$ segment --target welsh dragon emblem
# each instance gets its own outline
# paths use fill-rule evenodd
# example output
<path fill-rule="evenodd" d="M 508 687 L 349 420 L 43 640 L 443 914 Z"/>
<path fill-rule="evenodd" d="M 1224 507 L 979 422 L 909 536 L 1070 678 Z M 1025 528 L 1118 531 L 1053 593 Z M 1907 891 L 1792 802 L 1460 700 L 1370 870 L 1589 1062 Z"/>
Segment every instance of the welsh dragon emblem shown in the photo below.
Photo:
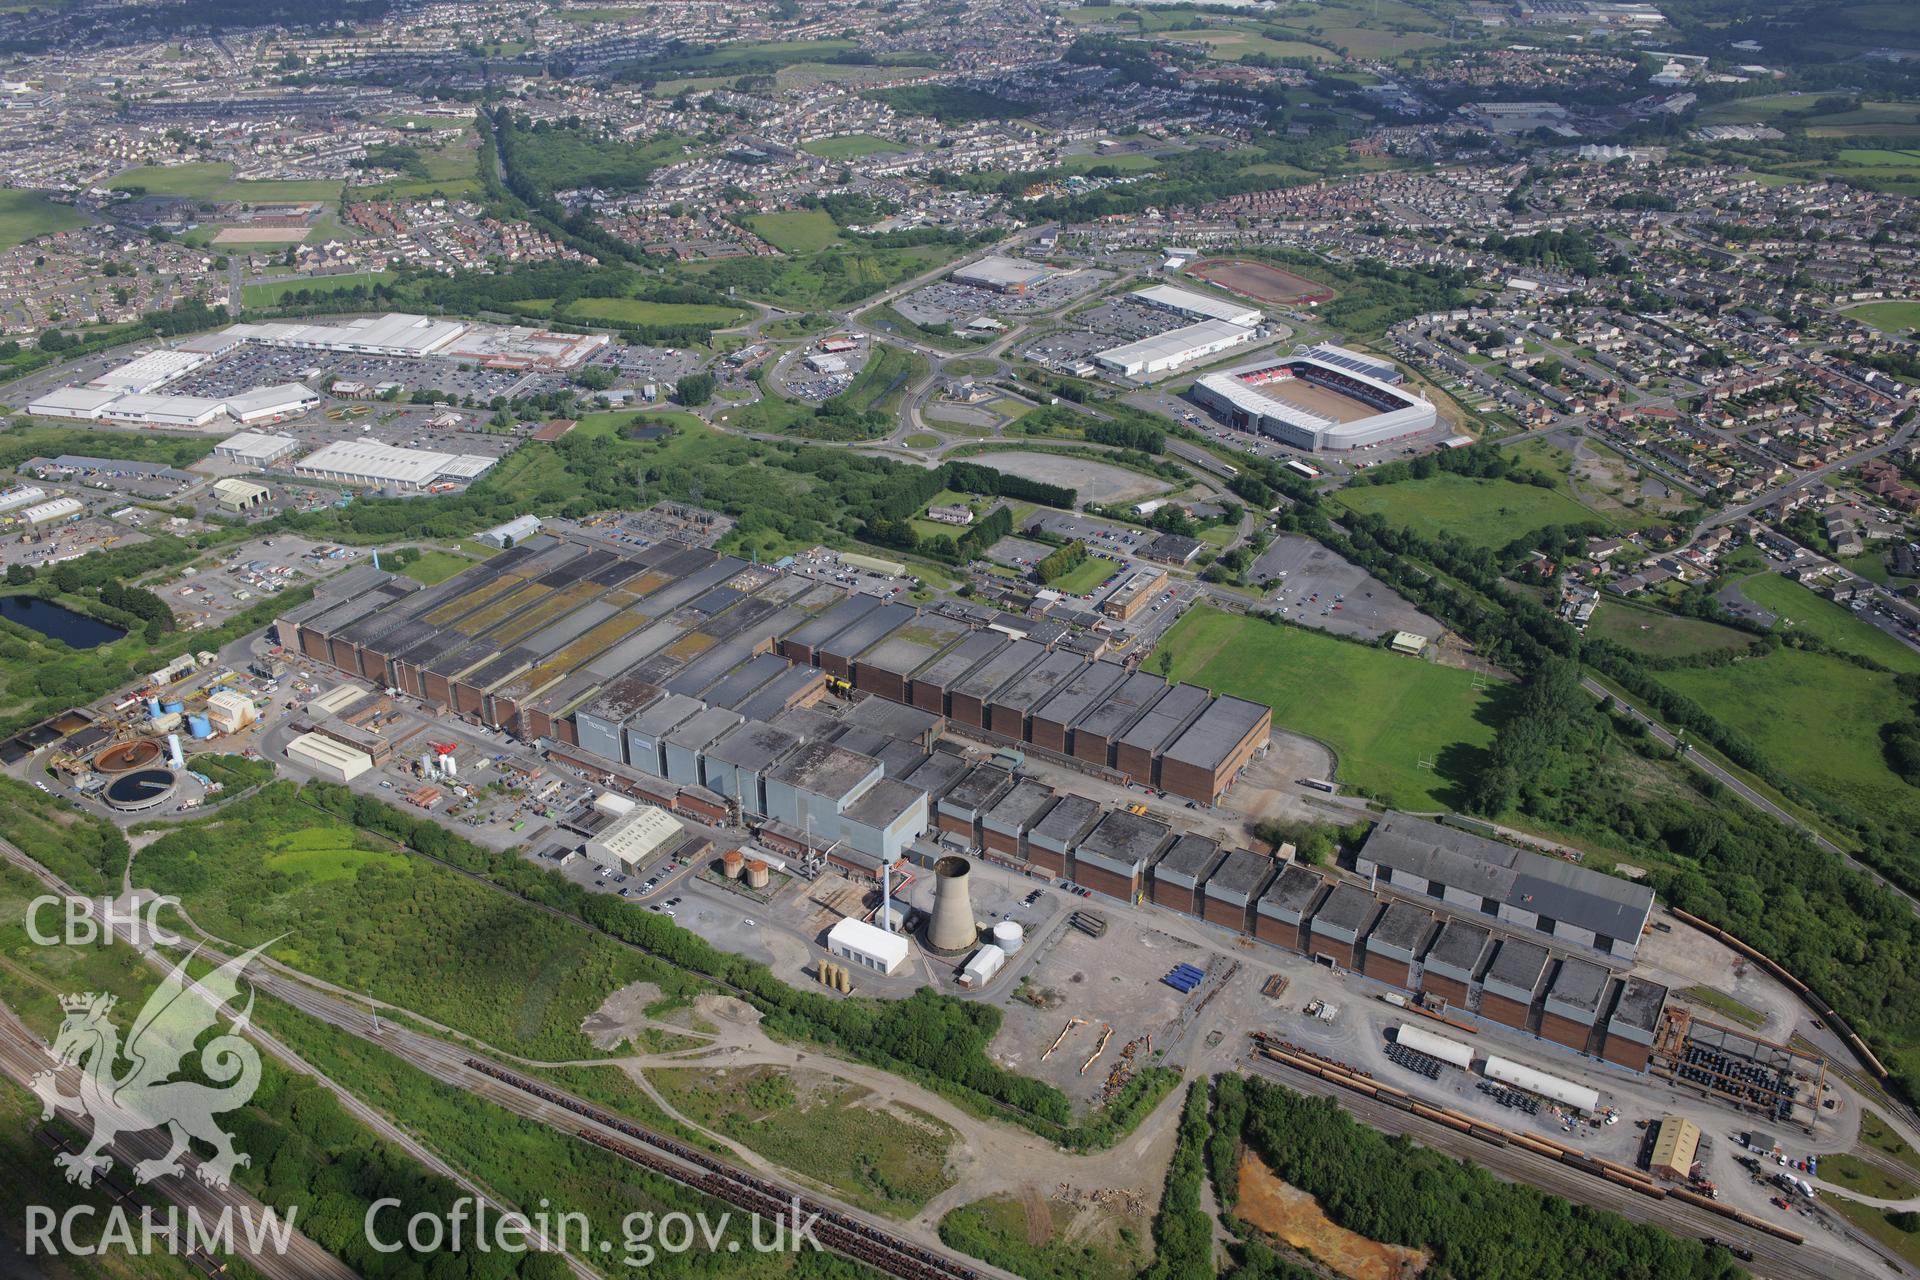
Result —
<path fill-rule="evenodd" d="M 188 975 L 186 966 L 198 949 L 174 967 L 141 1009 L 123 1049 L 118 1031 L 110 1019 L 117 998 L 100 992 L 61 997 L 65 1016 L 49 1052 L 61 1066 L 81 1066 L 78 1096 L 60 1094 L 55 1069 L 37 1074 L 31 1086 L 43 1103 L 43 1121 L 63 1110 L 92 1121 L 92 1138 L 83 1151 L 55 1156 L 69 1181 L 85 1187 L 114 1164 L 104 1150 L 121 1134 L 165 1129 L 171 1146 L 163 1156 L 138 1162 L 132 1171 L 140 1184 L 185 1171 L 181 1159 L 194 1138 L 215 1150 L 195 1171 L 204 1184 L 225 1189 L 236 1167 L 252 1163 L 213 1118 L 247 1104 L 260 1083 L 261 1067 L 256 1048 L 243 1038 L 253 1006 L 252 992 L 229 1026 L 198 1049 L 199 1072 L 214 1084 L 171 1078 L 183 1070 L 202 1036 L 219 1025 L 219 1015 L 238 999 L 240 974 L 267 944 L 262 944 L 197 980 Z"/>

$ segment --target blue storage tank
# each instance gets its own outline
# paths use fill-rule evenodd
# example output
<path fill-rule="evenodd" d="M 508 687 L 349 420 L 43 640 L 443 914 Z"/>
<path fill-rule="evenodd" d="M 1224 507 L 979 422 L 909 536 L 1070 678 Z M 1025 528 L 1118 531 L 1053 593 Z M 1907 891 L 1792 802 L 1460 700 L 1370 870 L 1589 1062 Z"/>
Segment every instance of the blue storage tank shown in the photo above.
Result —
<path fill-rule="evenodd" d="M 171 701 L 162 704 L 162 709 L 164 713 L 179 713 L 183 711 L 184 707 L 183 703 L 179 701 Z"/>
<path fill-rule="evenodd" d="M 203 739 L 213 737 L 213 732 L 209 720 L 205 715 L 188 715 L 186 721 L 190 735 L 196 739 Z"/>
<path fill-rule="evenodd" d="M 158 719 L 163 713 L 160 701 L 157 697 L 150 697 L 147 702 L 150 718 L 154 719 Z"/>

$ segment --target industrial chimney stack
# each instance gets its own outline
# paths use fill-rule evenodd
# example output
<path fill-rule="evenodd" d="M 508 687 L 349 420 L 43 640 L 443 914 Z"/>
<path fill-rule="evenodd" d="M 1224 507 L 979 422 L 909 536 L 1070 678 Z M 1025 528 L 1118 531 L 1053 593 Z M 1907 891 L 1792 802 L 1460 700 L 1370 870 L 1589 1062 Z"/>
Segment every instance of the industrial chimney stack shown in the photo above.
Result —
<path fill-rule="evenodd" d="M 945 856 L 938 860 L 934 869 L 935 898 L 927 933 L 927 943 L 930 949 L 944 953 L 957 953 L 971 949 L 977 943 L 977 932 L 970 900 L 970 860 L 959 856 Z"/>

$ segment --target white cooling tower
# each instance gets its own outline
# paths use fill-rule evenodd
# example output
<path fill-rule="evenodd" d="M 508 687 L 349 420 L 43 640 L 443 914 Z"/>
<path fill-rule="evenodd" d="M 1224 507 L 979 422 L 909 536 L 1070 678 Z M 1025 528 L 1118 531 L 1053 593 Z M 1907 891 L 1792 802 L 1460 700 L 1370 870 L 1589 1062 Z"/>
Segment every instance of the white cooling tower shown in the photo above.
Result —
<path fill-rule="evenodd" d="M 937 952 L 956 953 L 970 950 L 979 942 L 970 900 L 970 861 L 960 855 L 939 858 L 934 869 L 935 898 L 927 933 L 928 946 Z"/>

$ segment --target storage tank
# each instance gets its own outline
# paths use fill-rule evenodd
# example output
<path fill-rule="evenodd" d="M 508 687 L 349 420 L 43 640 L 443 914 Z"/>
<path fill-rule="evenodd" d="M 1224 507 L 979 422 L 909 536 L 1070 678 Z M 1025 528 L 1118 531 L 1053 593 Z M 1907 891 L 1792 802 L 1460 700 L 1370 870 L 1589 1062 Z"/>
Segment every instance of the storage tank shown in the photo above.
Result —
<path fill-rule="evenodd" d="M 723 873 L 728 880 L 739 880 L 743 874 L 745 859 L 741 851 L 736 849 L 727 852 L 721 859 Z"/>
<path fill-rule="evenodd" d="M 211 738 L 213 733 L 210 721 L 205 715 L 194 714 L 187 716 L 186 722 L 189 733 L 195 740 Z"/>
<path fill-rule="evenodd" d="M 458 778 L 457 758 L 450 753 L 441 758 L 445 775 L 450 778 Z"/>
<path fill-rule="evenodd" d="M 766 888 L 769 882 L 769 869 L 767 863 L 763 860 L 756 858 L 745 861 L 745 883 L 751 888 L 761 889 Z"/>
<path fill-rule="evenodd" d="M 167 740 L 168 756 L 170 764 L 177 769 L 184 766 L 184 758 L 178 734 L 169 734 Z"/>
<path fill-rule="evenodd" d="M 611 817 L 619 817 L 631 812 L 637 807 L 636 802 L 629 798 L 610 792 L 602 792 L 594 800 L 593 807 L 596 811 Z"/>
<path fill-rule="evenodd" d="M 150 718 L 158 718 L 162 713 L 161 703 L 157 697 L 151 697 L 146 700 Z"/>
<path fill-rule="evenodd" d="M 423 752 L 419 759 L 421 773 L 425 776 L 431 776 L 435 773 L 434 758 L 432 752 Z"/>
<path fill-rule="evenodd" d="M 1401 1022 L 1396 1031 L 1396 1043 L 1405 1048 L 1422 1053 L 1462 1069 L 1469 1068 L 1473 1057 L 1473 1050 L 1464 1043 L 1435 1034 L 1417 1026 Z"/>
<path fill-rule="evenodd" d="M 1024 929 L 1017 921 L 1003 920 L 992 928 L 992 943 L 1009 955 L 1017 953 L 1024 943 Z"/>
<path fill-rule="evenodd" d="M 180 713 L 184 711 L 184 704 L 179 701 L 170 701 L 162 704 L 162 712 L 169 714 Z"/>
<path fill-rule="evenodd" d="M 1488 1057 L 1482 1073 L 1490 1078 L 1558 1102 L 1589 1114 L 1597 1112 L 1599 1105 L 1599 1091 L 1549 1074 L 1508 1059 L 1497 1057 Z"/>

